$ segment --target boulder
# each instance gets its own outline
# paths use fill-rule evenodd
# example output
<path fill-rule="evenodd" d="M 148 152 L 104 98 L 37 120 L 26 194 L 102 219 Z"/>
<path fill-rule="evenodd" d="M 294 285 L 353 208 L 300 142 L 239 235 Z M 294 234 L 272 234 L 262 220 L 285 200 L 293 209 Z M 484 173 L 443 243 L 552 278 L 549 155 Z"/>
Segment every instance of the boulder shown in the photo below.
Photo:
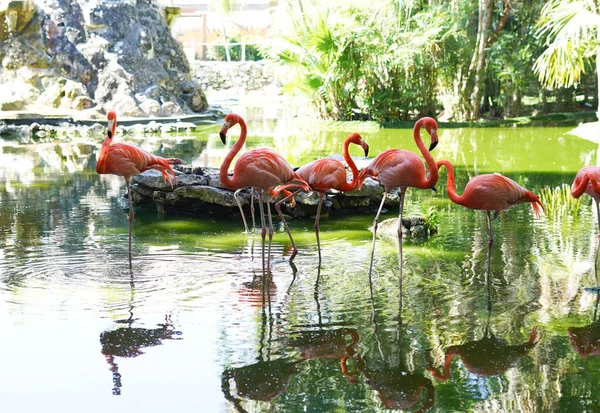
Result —
<path fill-rule="evenodd" d="M 7 90 L 16 78 L 36 91 L 12 97 L 3 104 L 4 110 L 18 110 L 42 106 L 78 110 L 95 107 L 99 113 L 115 109 L 122 116 L 141 116 L 149 114 L 173 115 L 204 111 L 209 106 L 199 84 L 191 78 L 189 65 L 182 48 L 171 35 L 165 16 L 172 20 L 178 11 L 171 8 L 167 13 L 154 2 L 146 0 L 109 1 L 105 0 L 0 0 L 0 89 Z M 159 111 L 154 104 L 148 103 L 141 107 L 146 98 L 152 99 L 160 106 Z"/>

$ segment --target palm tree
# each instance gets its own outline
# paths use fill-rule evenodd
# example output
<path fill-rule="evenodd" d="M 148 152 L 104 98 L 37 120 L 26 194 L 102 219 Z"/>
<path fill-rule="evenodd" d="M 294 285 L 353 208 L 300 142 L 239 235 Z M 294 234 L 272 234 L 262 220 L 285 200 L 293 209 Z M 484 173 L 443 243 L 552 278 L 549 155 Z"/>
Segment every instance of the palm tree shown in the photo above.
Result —
<path fill-rule="evenodd" d="M 538 26 L 538 35 L 546 37 L 548 48 L 539 56 L 534 65 L 534 71 L 542 84 L 548 87 L 569 87 L 577 83 L 588 68 L 595 62 L 597 75 L 600 81 L 600 8 L 598 0 L 552 0 L 543 7 Z"/>

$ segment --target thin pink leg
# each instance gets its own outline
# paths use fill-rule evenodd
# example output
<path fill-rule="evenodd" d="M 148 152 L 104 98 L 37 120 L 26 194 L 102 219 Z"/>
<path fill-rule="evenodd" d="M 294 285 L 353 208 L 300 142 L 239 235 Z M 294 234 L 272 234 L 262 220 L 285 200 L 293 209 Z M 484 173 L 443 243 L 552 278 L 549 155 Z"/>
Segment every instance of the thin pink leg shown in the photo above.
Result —
<path fill-rule="evenodd" d="M 300 189 L 293 193 L 283 199 L 279 201 L 275 204 L 275 208 L 279 215 L 283 223 L 290 240 L 292 247 L 292 253 L 289 260 L 291 263 L 296 256 L 298 251 L 293 239 L 292 235 L 287 223 L 281 210 L 281 205 L 289 199 L 293 197 L 302 190 Z"/>
<path fill-rule="evenodd" d="M 319 227 L 319 223 L 322 205 L 325 194 L 320 192 L 319 195 L 319 201 L 317 209 L 315 222 L 314 227 L 317 243 L 318 248 L 319 264 L 321 263 L 321 251 L 320 244 Z"/>
<path fill-rule="evenodd" d="M 267 211 L 269 228 L 268 229 L 269 242 L 268 245 L 268 267 L 270 270 L 270 262 L 271 252 L 272 240 L 274 232 L 274 229 L 272 219 L 271 209 L 270 205 L 270 201 L 267 196 L 265 203 L 265 204 Z"/>
<path fill-rule="evenodd" d="M 246 235 L 248 232 L 249 234 L 247 222 L 245 216 L 239 197 L 239 193 L 245 188 L 240 188 L 234 192 L 234 199 L 235 199 L 240 211 L 244 226 Z"/>
<path fill-rule="evenodd" d="M 399 218 L 397 231 L 399 244 L 399 279 L 400 291 L 402 291 L 402 285 L 403 263 L 403 258 L 402 245 L 403 237 L 402 226 L 402 222 L 404 202 L 407 187 L 401 187 L 400 197 L 401 197 L 400 201 L 399 212 Z"/>
<path fill-rule="evenodd" d="M 253 233 L 256 227 L 255 216 L 254 196 L 255 191 L 254 188 L 251 188 L 251 198 L 250 209 L 252 217 L 252 222 L 253 224 L 252 231 Z"/>
<path fill-rule="evenodd" d="M 374 254 L 376 238 L 376 234 L 377 230 L 379 217 L 381 212 L 387 195 L 387 191 L 384 191 L 383 197 L 378 210 L 375 218 L 373 222 L 373 229 L 372 250 L 370 264 L 369 274 L 371 275 L 372 274 L 372 270 L 374 258 Z"/>
<path fill-rule="evenodd" d="M 488 243 L 488 253 L 487 270 L 487 274 L 490 274 L 491 260 L 491 256 L 493 241 L 492 224 L 491 215 L 491 211 L 487 210 L 487 214 L 488 232 L 489 236 Z"/>
<path fill-rule="evenodd" d="M 596 283 L 596 287 L 599 287 L 598 276 L 597 266 L 599 249 L 600 249 L 600 206 L 598 202 L 596 200 L 596 206 L 598 219 L 599 229 L 598 236 L 598 240 L 596 248 L 595 259 L 594 264 Z"/>
<path fill-rule="evenodd" d="M 265 246 L 266 230 L 266 226 L 264 214 L 264 209 L 262 201 L 263 196 L 263 192 L 261 189 L 259 192 L 259 209 L 261 220 L 261 236 L 262 240 L 261 249 L 262 265 L 263 275 L 266 275 L 265 268 Z"/>
<path fill-rule="evenodd" d="M 127 189 L 129 202 L 129 259 L 131 262 L 132 256 L 132 232 L 134 217 L 134 213 L 132 200 L 131 189 L 129 180 L 126 180 Z"/>

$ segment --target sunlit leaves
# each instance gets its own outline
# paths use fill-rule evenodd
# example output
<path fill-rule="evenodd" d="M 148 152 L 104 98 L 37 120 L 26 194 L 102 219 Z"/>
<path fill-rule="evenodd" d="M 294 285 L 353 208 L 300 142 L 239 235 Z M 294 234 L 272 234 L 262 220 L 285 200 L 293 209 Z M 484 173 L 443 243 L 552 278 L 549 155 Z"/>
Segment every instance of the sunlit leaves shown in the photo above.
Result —
<path fill-rule="evenodd" d="M 597 12 L 593 1 L 589 0 L 583 1 L 553 0 L 544 7 L 538 26 L 538 35 L 546 37 L 548 47 L 537 60 L 534 66 L 534 70 L 543 84 L 552 87 L 570 86 L 577 83 L 580 79 L 590 61 L 596 57 L 599 45 L 598 34 L 600 27 L 600 16 Z"/>

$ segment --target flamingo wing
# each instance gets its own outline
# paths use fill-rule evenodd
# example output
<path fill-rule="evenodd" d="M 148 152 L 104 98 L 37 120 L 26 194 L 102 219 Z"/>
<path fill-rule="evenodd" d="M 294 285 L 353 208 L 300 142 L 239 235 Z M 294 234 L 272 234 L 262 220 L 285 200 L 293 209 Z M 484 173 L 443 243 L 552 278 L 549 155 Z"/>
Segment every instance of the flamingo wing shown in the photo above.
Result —
<path fill-rule="evenodd" d="M 314 191 L 325 192 L 330 189 L 343 190 L 348 190 L 347 174 L 345 168 L 341 162 L 333 159 L 320 159 L 304 165 L 295 172 L 310 185 Z"/>
<path fill-rule="evenodd" d="M 398 149 L 391 149 L 383 152 L 375 158 L 367 168 L 360 173 L 359 178 L 363 180 L 368 176 L 378 177 L 378 180 L 385 186 L 388 191 L 393 188 L 400 187 L 420 187 L 420 183 L 425 180 L 426 172 L 424 162 L 419 156 L 412 152 Z"/>
<path fill-rule="evenodd" d="M 171 176 L 176 180 L 175 174 L 169 163 L 163 158 L 154 155 L 140 148 L 131 145 L 120 143 L 115 143 L 110 146 L 107 153 L 104 173 L 110 173 L 122 176 L 127 180 L 132 176 L 137 175 L 149 169 L 155 169 L 161 172 L 165 180 L 168 180 L 172 184 Z"/>
<path fill-rule="evenodd" d="M 473 209 L 500 211 L 506 209 L 515 204 L 526 202 L 540 202 L 535 195 L 512 180 L 498 173 L 492 174 L 485 174 L 474 177 L 466 186 L 463 196 L 466 206 Z"/>
<path fill-rule="evenodd" d="M 234 168 L 234 179 L 241 187 L 250 186 L 264 189 L 268 189 L 289 181 L 294 178 L 294 171 L 284 158 L 280 155 L 268 149 L 256 149 L 244 153 L 237 161 Z"/>

